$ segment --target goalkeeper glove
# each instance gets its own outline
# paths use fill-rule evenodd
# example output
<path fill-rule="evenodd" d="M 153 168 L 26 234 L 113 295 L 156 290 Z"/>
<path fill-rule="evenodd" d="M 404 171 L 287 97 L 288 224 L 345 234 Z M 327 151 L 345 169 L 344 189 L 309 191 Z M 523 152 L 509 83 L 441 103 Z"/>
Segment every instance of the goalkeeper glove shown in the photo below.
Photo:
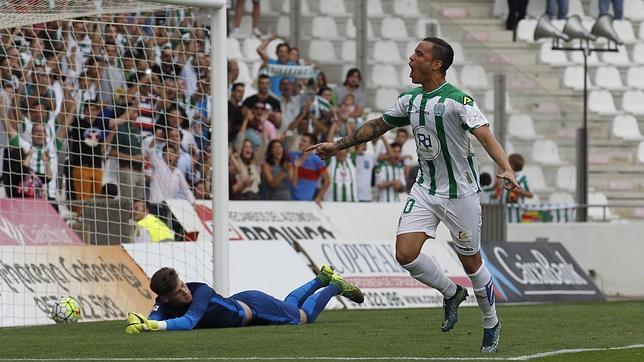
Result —
<path fill-rule="evenodd" d="M 156 331 L 160 330 L 159 322 L 154 320 L 149 320 L 143 315 L 138 313 L 130 312 L 127 319 L 128 324 L 126 327 L 125 332 L 129 334 L 134 334 L 142 332 Z"/>

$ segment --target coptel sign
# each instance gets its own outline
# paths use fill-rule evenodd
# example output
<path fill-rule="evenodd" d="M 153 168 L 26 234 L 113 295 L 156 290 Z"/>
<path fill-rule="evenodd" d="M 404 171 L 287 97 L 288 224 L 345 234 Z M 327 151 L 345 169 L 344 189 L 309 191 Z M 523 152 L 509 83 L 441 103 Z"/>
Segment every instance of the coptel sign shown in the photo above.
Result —
<path fill-rule="evenodd" d="M 604 300 L 603 295 L 563 246 L 561 243 L 549 242 L 537 242 L 533 243 L 519 242 L 489 242 L 483 244 L 482 255 L 493 276 L 495 283 L 497 300 L 513 302 L 561 301 L 566 300 L 573 301 Z"/>

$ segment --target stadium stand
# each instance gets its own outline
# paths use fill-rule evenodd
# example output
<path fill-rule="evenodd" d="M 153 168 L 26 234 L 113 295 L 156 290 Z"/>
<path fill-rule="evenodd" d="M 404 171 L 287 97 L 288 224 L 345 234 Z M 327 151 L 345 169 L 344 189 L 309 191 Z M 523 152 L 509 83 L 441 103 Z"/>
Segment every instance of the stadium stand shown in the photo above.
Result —
<path fill-rule="evenodd" d="M 535 42 L 532 37 L 537 18 L 544 12 L 545 1 L 533 0 L 528 3 L 528 18 L 518 23 L 517 42 L 513 42 L 511 32 L 505 31 L 503 20 L 495 17 L 498 1 L 486 0 L 465 1 L 369 0 L 367 9 L 368 73 L 360 85 L 365 97 L 364 114 L 381 112 L 390 106 L 393 99 L 410 84 L 407 60 L 418 40 L 431 33 L 447 36 L 455 51 L 454 64 L 448 72 L 448 80 L 470 93 L 491 121 L 494 117 L 493 73 L 508 72 L 508 91 L 505 99 L 508 123 L 508 152 L 520 152 L 535 170 L 535 178 L 544 180 L 541 196 L 544 201 L 551 191 L 574 191 L 574 163 L 574 130 L 579 125 L 582 114 L 580 92 L 583 87 L 582 54 L 553 51 L 549 41 Z M 610 202 L 614 195 L 602 179 L 608 174 L 616 173 L 619 166 L 629 166 L 638 175 L 643 176 L 641 150 L 633 141 L 641 140 L 640 124 L 644 109 L 644 0 L 625 0 L 625 20 L 614 21 L 615 29 L 626 44 L 616 53 L 591 54 L 588 60 L 590 66 L 588 77 L 591 145 L 608 151 L 591 156 L 591 186 L 599 192 L 605 192 Z M 302 65 L 312 61 L 324 73 L 331 88 L 342 84 L 347 70 L 354 67 L 356 63 L 354 10 L 356 0 L 302 0 L 300 4 L 302 15 L 300 53 Z M 237 61 L 237 81 L 245 84 L 245 98 L 255 93 L 262 60 L 257 50 L 263 39 L 252 34 L 249 1 L 241 23 L 240 36 L 227 38 L 228 57 Z M 264 51 L 269 58 L 275 58 L 277 45 L 288 39 L 290 6 L 289 1 L 261 0 L 262 13 L 259 27 L 264 34 L 275 32 L 281 37 L 271 41 Z M 569 15 L 576 14 L 582 16 L 585 26 L 592 25 L 597 6 L 596 1 L 570 0 Z M 636 200 L 644 191 L 635 183 L 633 191 Z M 563 28 L 565 21 L 552 21 L 559 30 Z"/>

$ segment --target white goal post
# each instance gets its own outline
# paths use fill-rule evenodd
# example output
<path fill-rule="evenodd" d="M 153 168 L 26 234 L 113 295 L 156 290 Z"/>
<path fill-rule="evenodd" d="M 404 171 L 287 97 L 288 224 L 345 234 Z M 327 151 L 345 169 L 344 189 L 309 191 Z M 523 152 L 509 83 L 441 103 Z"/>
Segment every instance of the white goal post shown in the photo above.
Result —
<path fill-rule="evenodd" d="M 226 0 L 157 0 L 154 1 L 173 5 L 209 8 L 211 12 L 210 22 L 211 30 L 211 62 L 210 83 L 212 99 L 210 112 L 213 116 L 211 151 L 213 162 L 212 204 L 213 216 L 213 288 L 223 295 L 229 295 L 229 246 L 228 223 L 228 177 L 222 177 L 228 174 L 228 123 L 221 120 L 227 120 L 227 81 L 226 28 Z"/>

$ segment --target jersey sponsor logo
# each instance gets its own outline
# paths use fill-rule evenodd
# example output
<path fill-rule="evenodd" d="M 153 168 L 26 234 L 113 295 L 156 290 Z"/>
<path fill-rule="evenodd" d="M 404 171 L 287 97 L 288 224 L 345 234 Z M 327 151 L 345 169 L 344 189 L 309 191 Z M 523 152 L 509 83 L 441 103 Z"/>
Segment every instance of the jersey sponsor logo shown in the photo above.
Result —
<path fill-rule="evenodd" d="M 435 132 L 432 130 L 424 126 L 419 126 L 414 129 L 414 135 L 417 147 L 417 151 L 419 156 L 425 160 L 433 160 L 437 158 L 440 154 L 441 150 L 440 142 Z"/>
<path fill-rule="evenodd" d="M 467 96 L 464 96 L 463 99 L 463 103 L 464 105 L 468 105 L 469 103 L 473 103 L 473 100 Z"/>

